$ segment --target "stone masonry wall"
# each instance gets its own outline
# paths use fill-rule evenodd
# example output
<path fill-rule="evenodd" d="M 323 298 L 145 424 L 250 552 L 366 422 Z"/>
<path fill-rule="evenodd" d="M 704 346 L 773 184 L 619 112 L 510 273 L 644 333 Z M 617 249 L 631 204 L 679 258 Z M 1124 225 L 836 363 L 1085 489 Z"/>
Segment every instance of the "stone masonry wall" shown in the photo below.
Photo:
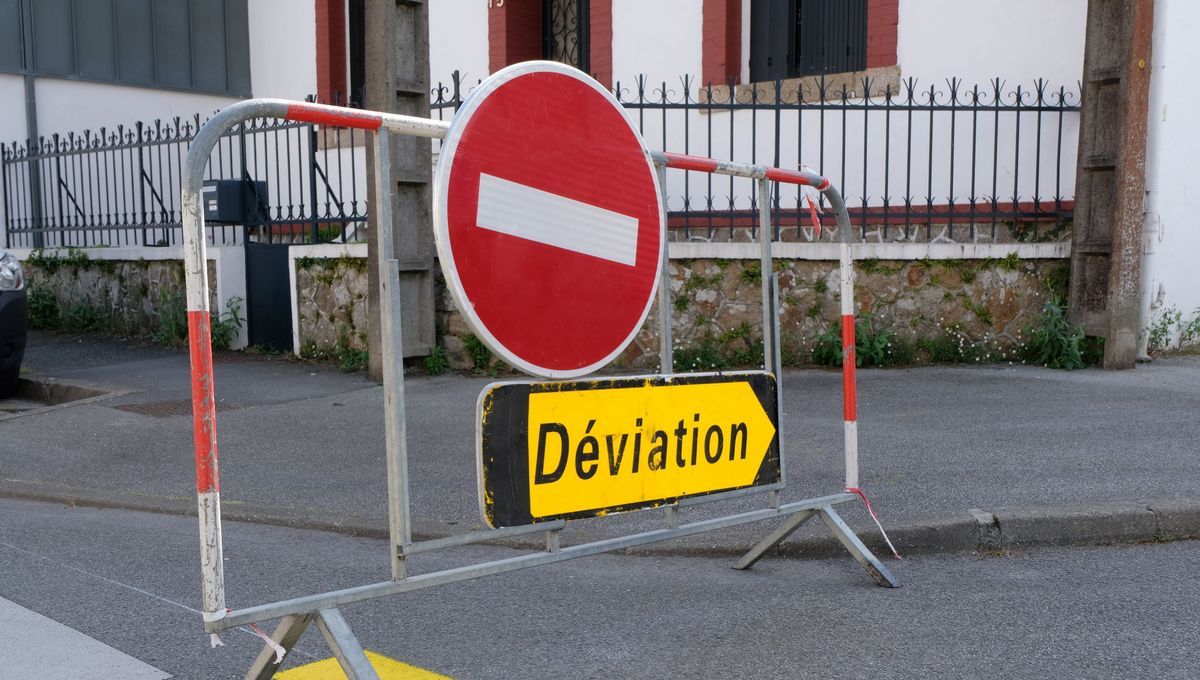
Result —
<path fill-rule="evenodd" d="M 974 356 L 986 353 L 997 359 L 1009 357 L 1052 293 L 1063 294 L 1067 280 L 1067 260 L 1020 260 L 1012 256 L 998 260 L 930 260 L 900 261 L 858 260 L 855 292 L 856 314 L 875 331 L 890 331 L 903 344 L 933 348 L 942 361 L 947 356 Z M 670 261 L 676 370 L 691 370 L 761 362 L 762 318 L 760 266 L 758 260 L 682 259 Z M 787 365 L 808 364 L 819 335 L 831 332 L 840 317 L 838 262 L 776 259 L 775 267 L 780 276 L 782 358 Z M 471 334 L 442 285 L 438 299 L 439 334 L 451 368 L 472 368 L 475 362 Z M 614 363 L 620 368 L 653 369 L 658 365 L 658 313 L 655 305 L 638 336 Z M 913 353 L 917 362 L 931 358 L 928 351 Z"/>
<path fill-rule="evenodd" d="M 366 350 L 368 321 L 367 294 L 368 282 L 365 258 L 341 257 L 337 258 L 297 258 L 296 263 L 296 289 L 301 353 L 311 355 L 340 350 Z"/>
<path fill-rule="evenodd" d="M 1055 259 L 1018 259 L 1015 255 L 998 260 L 857 260 L 856 311 L 861 321 L 877 332 L 884 330 L 915 349 L 914 361 L 948 359 L 930 356 L 929 348 L 976 347 L 978 353 L 962 352 L 957 356 L 975 356 L 985 351 L 998 359 L 1010 356 L 1051 295 L 1065 292 L 1068 261 Z M 676 370 L 704 369 L 716 358 L 724 365 L 748 364 L 759 357 L 762 335 L 761 285 L 758 260 L 680 259 L 670 261 Z M 367 309 L 365 260 L 356 257 L 315 261 L 296 269 L 302 346 L 328 350 L 347 342 L 354 349 L 364 347 Z M 780 276 L 782 353 L 786 365 L 810 364 L 812 351 L 820 336 L 835 329 L 840 315 L 838 262 L 776 259 L 775 266 Z M 448 366 L 454 369 L 488 368 L 476 365 L 486 355 L 459 314 L 439 277 L 437 315 L 440 344 Z M 644 327 L 614 365 L 631 369 L 656 369 L 658 362 L 657 308 L 653 308 Z"/>
<path fill-rule="evenodd" d="M 31 321 L 38 314 L 54 313 L 82 326 L 93 325 L 108 328 L 116 332 L 139 335 L 159 326 L 163 314 L 169 307 L 172 314 L 181 314 L 186 307 L 186 299 L 183 266 L 181 260 L 114 260 L 90 259 L 81 251 L 71 251 L 64 255 L 36 254 L 23 263 L 28 282 Z M 216 309 L 216 263 L 210 260 L 208 264 L 211 308 Z"/>
<path fill-rule="evenodd" d="M 1017 346 L 1053 291 L 1063 292 L 1067 280 L 1066 260 L 1020 260 L 1012 257 L 999 260 L 931 260 L 901 261 L 861 260 L 856 262 L 855 308 L 861 323 L 869 323 L 873 331 L 891 331 L 901 342 L 917 347 L 922 341 L 963 343 L 1006 356 Z M 733 361 L 761 356 L 762 322 L 760 265 L 757 260 L 671 260 L 671 284 L 674 307 L 672 330 L 677 360 L 695 361 L 707 351 Z M 774 260 L 780 280 L 782 357 L 786 365 L 807 364 L 819 336 L 830 331 L 840 319 L 840 275 L 837 261 Z M 627 367 L 654 368 L 658 363 L 658 323 L 655 309 L 646 324 L 617 362 Z M 676 365 L 677 371 L 705 367 Z"/>

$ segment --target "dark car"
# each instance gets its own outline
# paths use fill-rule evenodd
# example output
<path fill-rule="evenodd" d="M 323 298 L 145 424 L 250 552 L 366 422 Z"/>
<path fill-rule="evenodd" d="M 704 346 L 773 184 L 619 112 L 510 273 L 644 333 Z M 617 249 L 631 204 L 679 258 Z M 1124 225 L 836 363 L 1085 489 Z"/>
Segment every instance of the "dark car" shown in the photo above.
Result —
<path fill-rule="evenodd" d="M 16 390 L 27 337 L 27 309 L 25 283 L 20 262 L 11 254 L 0 248 L 0 399 L 10 396 Z"/>

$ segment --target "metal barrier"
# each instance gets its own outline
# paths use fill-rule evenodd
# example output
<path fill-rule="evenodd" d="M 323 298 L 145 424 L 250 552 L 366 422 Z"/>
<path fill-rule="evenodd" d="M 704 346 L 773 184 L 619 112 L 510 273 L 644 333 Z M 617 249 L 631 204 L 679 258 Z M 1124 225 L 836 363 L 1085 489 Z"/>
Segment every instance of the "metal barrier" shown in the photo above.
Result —
<path fill-rule="evenodd" d="M 211 149 L 228 129 L 252 118 L 274 118 L 375 131 L 374 163 L 378 214 L 390 215 L 393 178 L 388 150 L 391 134 L 441 139 L 451 125 L 447 122 L 282 100 L 259 99 L 239 102 L 218 113 L 197 133 L 185 164 L 182 189 L 183 225 L 191 363 L 194 439 L 201 546 L 202 610 L 205 630 L 211 633 L 277 618 L 283 618 L 245 677 L 271 678 L 309 623 L 316 623 L 349 679 L 378 677 L 338 609 L 342 605 L 661 541 L 778 517 L 784 521 L 732 566 L 745 570 L 812 517 L 818 516 L 880 586 L 896 587 L 899 583 L 849 528 L 832 506 L 854 500 L 858 484 L 857 438 L 855 423 L 853 289 L 850 219 L 840 194 L 826 178 L 814 174 L 665 153 L 652 154 L 661 179 L 668 168 L 753 178 L 758 182 L 764 311 L 764 365 L 780 379 L 778 280 L 771 272 L 770 192 L 773 181 L 808 186 L 822 192 L 836 213 L 841 241 L 846 492 L 782 504 L 778 495 L 785 482 L 678 500 L 665 507 L 665 528 L 564 547 L 558 541 L 567 521 L 555 520 L 529 525 L 477 531 L 417 542 L 412 541 L 408 483 L 398 264 L 392 257 L 391 221 L 379 219 L 380 310 L 383 333 L 384 401 L 392 580 L 238 609 L 227 609 L 224 583 L 216 426 L 203 213 L 200 201 L 202 175 Z M 534 533 L 545 534 L 546 551 L 411 576 L 406 574 L 407 557 L 433 550 Z M 767 494 L 767 507 L 683 524 L 677 523 L 677 509 L 756 493 Z M 672 373 L 670 286 L 659 285 L 662 373 Z M 660 276 L 666 276 L 668 261 L 664 250 Z"/>

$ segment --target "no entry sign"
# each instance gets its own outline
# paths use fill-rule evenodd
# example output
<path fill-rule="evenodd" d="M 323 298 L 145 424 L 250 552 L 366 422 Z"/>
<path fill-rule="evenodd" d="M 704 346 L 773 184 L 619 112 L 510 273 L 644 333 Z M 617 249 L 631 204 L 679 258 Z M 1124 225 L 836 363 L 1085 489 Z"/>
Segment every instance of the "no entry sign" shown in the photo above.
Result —
<path fill-rule="evenodd" d="M 600 516 L 614 512 L 657 506 L 682 498 L 778 482 L 781 478 L 776 416 L 777 399 L 775 377 L 765 371 L 718 374 L 697 374 L 543 383 L 496 383 L 484 389 L 478 404 L 479 493 L 483 518 L 492 527 L 518 526 L 550 520 Z"/>
<path fill-rule="evenodd" d="M 606 365 L 625 348 L 643 324 L 655 294 L 664 239 L 665 218 L 655 168 L 642 139 L 610 92 L 581 72 L 554 62 L 527 62 L 499 71 L 477 86 L 456 115 L 444 140 L 435 174 L 434 219 L 437 248 L 448 288 L 471 330 L 499 357 L 533 375 L 554 378 L 579 377 Z"/>

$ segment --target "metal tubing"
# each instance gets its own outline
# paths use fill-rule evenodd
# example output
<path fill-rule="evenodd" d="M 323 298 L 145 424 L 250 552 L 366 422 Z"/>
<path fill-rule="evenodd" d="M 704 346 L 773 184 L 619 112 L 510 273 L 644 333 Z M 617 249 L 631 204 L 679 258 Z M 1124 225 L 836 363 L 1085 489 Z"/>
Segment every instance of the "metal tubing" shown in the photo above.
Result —
<path fill-rule="evenodd" d="M 677 501 L 676 505 L 681 508 L 689 507 L 742 497 L 778 491 L 786 487 L 785 482 L 777 482 L 771 484 L 744 488 L 723 492 L 683 498 Z"/>
<path fill-rule="evenodd" d="M 833 534 L 862 566 L 879 586 L 894 588 L 901 586 L 897 578 L 878 560 L 847 525 L 831 506 L 825 506 L 818 509 L 821 518 Z"/>
<path fill-rule="evenodd" d="M 223 134 L 237 124 L 256 117 L 284 117 L 287 105 L 281 102 L 249 100 L 235 104 L 219 112 L 200 129 L 193 140 L 183 170 L 181 198 L 185 276 L 189 330 L 195 462 L 198 500 L 198 518 L 201 541 L 202 613 L 206 623 L 220 620 L 226 613 L 225 602 L 215 407 L 211 348 L 206 247 L 202 206 L 199 199 L 205 167 L 212 149 Z"/>
<path fill-rule="evenodd" d="M 385 425 L 385 445 L 387 473 L 391 570 L 393 579 L 403 579 L 405 570 L 405 552 L 412 542 L 411 537 L 407 463 L 407 437 L 404 392 L 399 264 L 394 257 L 394 236 L 392 226 L 392 197 L 395 186 L 392 170 L 392 146 L 389 130 L 380 129 L 375 134 L 374 172 L 376 184 L 376 222 L 379 227 L 377 251 L 379 278 L 379 294 L 382 336 L 381 342 Z"/>
<path fill-rule="evenodd" d="M 525 535 L 533 533 L 560 531 L 566 526 L 565 520 L 555 520 L 546 522 L 516 527 L 510 527 L 469 532 L 413 543 L 405 547 L 405 555 L 413 555 L 448 548 Z"/>
<path fill-rule="evenodd" d="M 201 541 L 202 611 L 206 623 L 220 620 L 226 613 L 224 586 L 215 408 L 210 331 L 206 243 L 200 194 L 205 169 L 212 150 L 223 135 L 235 126 L 253 118 L 277 118 L 366 129 L 382 129 L 431 138 L 443 138 L 449 125 L 445 122 L 273 99 L 255 99 L 236 103 L 217 113 L 197 131 L 185 160 L 181 182 L 181 202 L 185 276 L 189 327 L 195 463 L 197 476 L 198 518 Z"/>
<path fill-rule="evenodd" d="M 750 568 L 770 550 L 779 544 L 809 520 L 817 511 L 810 509 L 795 514 L 770 533 L 732 565 L 733 569 L 744 570 Z"/>
<path fill-rule="evenodd" d="M 379 680 L 378 676 L 358 641 L 341 614 L 335 607 L 319 610 L 316 620 L 317 625 L 348 680 Z"/>
<path fill-rule="evenodd" d="M 673 373 L 673 310 L 670 285 L 669 243 L 667 239 L 668 229 L 664 228 L 663 239 L 662 259 L 660 267 L 659 296 L 658 304 L 659 318 L 660 352 L 660 374 L 666 375 Z M 658 163 L 657 168 L 658 176 L 663 198 L 663 219 L 666 220 L 667 210 L 666 185 L 666 166 Z"/>
<path fill-rule="evenodd" d="M 770 224 L 770 207 L 771 183 L 764 178 L 757 179 L 758 199 L 760 255 L 760 274 L 762 295 L 763 313 L 762 333 L 763 333 L 764 370 L 772 372 L 778 382 L 778 373 L 773 370 L 774 342 L 771 329 L 775 320 L 777 311 L 772 295 L 771 279 L 773 270 L 772 255 L 772 244 Z"/>
<path fill-rule="evenodd" d="M 401 581 L 387 581 L 231 611 L 223 619 L 206 623 L 206 631 L 213 632 L 292 614 L 305 613 L 355 602 L 433 587 L 612 551 L 793 514 L 803 510 L 828 507 L 832 504 L 851 501 L 856 497 L 848 492 L 824 497 L 785 504 L 777 508 L 768 508 L 684 524 L 672 529 L 661 529 L 566 547 L 554 552 L 541 552 L 409 577 Z"/>
<path fill-rule="evenodd" d="M 265 645 L 245 676 L 245 680 L 268 680 L 272 678 L 300 637 L 307 628 L 312 619 L 310 614 L 284 616 L 270 638 L 285 650 L 284 658 L 277 660 L 274 648 L 269 645 Z"/>

